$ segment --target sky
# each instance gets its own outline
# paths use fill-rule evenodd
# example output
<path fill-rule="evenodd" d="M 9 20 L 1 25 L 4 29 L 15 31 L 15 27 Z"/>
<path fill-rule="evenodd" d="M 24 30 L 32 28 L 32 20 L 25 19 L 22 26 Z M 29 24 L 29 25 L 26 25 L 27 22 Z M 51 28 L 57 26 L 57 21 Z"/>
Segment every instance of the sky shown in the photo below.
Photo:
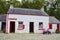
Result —
<path fill-rule="evenodd" d="M 22 0 L 17 0 L 20 1 Z"/>

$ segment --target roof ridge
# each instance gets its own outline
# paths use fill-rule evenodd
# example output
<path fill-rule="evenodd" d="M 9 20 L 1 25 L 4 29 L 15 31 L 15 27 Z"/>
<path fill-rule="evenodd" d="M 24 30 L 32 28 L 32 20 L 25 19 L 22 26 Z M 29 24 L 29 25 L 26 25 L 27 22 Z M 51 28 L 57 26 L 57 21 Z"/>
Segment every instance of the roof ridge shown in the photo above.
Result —
<path fill-rule="evenodd" d="M 25 8 L 14 8 L 12 9 L 17 9 L 28 10 L 39 11 L 41 11 L 37 9 L 33 9 Z"/>

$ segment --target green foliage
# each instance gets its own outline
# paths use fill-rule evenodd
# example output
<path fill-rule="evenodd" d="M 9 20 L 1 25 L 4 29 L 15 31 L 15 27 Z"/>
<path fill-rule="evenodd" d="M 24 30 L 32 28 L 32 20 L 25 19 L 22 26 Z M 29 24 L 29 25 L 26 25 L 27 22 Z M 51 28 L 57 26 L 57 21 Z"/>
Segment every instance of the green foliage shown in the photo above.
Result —
<path fill-rule="evenodd" d="M 39 9 L 43 6 L 44 6 L 45 1 L 43 0 L 34 0 L 31 2 L 28 0 L 27 1 L 23 0 L 22 0 L 21 4 L 19 1 L 15 0 L 5 1 L 7 0 L 0 0 L 0 14 L 3 13 L 3 14 L 7 13 L 8 10 L 11 3 L 12 3 L 14 7 L 25 8 L 35 9 Z"/>
<path fill-rule="evenodd" d="M 57 28 L 55 32 L 56 33 L 60 33 L 60 32 Z"/>
<path fill-rule="evenodd" d="M 19 1 L 15 0 L 13 1 L 12 2 L 14 7 L 19 7 L 20 8 L 21 7 L 21 3 Z"/>
<path fill-rule="evenodd" d="M 19 5 L 21 5 L 19 1 L 15 0 L 14 1 L 12 0 L 12 1 L 0 0 L 0 14 L 6 14 L 10 6 L 11 2 L 13 3 L 14 7 L 22 7 Z"/>
<path fill-rule="evenodd" d="M 9 5 L 7 6 L 6 2 L 1 0 L 0 1 L 0 14 L 3 14 L 1 13 L 5 14 L 7 11 L 9 7 Z"/>
<path fill-rule="evenodd" d="M 35 9 L 39 9 L 43 6 L 44 6 L 45 1 L 43 0 L 34 0 L 31 2 L 27 0 L 28 1 L 24 1 L 24 0 L 22 2 L 22 6 L 20 7 L 25 8 Z"/>
<path fill-rule="evenodd" d="M 48 9 L 50 10 L 47 10 L 47 6 L 45 6 L 45 11 L 51 16 L 55 16 L 59 21 L 60 19 L 60 0 L 56 0 L 56 1 L 52 3 L 50 8 Z"/>

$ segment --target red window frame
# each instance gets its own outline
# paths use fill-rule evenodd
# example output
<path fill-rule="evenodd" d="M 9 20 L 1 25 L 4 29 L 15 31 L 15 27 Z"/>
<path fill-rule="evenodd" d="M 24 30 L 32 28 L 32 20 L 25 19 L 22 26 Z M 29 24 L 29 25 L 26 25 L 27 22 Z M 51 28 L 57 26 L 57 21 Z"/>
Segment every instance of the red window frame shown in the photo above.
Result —
<path fill-rule="evenodd" d="M 18 28 L 18 30 L 23 30 L 25 27 L 25 25 L 23 25 L 22 28 Z"/>
<path fill-rule="evenodd" d="M 10 20 L 17 20 L 17 18 L 7 18 Z"/>

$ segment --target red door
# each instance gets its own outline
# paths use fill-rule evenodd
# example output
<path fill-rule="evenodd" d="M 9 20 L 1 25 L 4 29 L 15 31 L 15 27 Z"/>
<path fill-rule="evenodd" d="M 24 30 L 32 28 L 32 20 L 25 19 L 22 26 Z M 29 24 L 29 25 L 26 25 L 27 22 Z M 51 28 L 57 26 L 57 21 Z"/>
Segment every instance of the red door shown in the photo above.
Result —
<path fill-rule="evenodd" d="M 52 24 L 49 24 L 49 29 L 52 29 Z"/>
<path fill-rule="evenodd" d="M 15 32 L 15 22 L 11 21 L 10 24 L 10 33 Z"/>
<path fill-rule="evenodd" d="M 57 24 L 57 28 L 59 31 L 59 24 Z"/>

